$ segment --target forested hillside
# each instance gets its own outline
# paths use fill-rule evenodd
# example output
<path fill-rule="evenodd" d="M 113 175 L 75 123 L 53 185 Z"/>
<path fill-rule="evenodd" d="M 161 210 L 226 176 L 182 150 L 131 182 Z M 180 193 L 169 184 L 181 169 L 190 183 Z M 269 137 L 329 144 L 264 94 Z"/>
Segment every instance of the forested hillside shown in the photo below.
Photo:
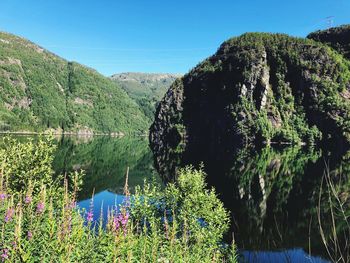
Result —
<path fill-rule="evenodd" d="M 110 133 L 119 132 L 126 133 L 147 131 L 149 123 L 137 104 L 115 83 L 108 78 L 91 69 L 74 62 L 69 62 L 57 56 L 27 40 L 4 32 L 0 32 L 0 131 L 42 131 L 53 128 L 56 132 L 71 132 L 88 133 L 97 132 Z"/>
<path fill-rule="evenodd" d="M 330 28 L 325 30 L 320 30 L 312 33 L 307 36 L 307 37 L 316 41 L 321 42 L 328 45 L 341 54 L 344 55 L 345 58 L 350 59 L 350 25 L 342 25 L 342 26 Z"/>

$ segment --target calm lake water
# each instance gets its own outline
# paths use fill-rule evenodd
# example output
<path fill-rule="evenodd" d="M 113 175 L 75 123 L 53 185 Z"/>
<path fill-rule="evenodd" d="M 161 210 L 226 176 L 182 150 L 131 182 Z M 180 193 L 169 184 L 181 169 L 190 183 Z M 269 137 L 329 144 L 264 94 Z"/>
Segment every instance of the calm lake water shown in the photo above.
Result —
<path fill-rule="evenodd" d="M 242 262 L 327 262 L 327 254 L 320 235 L 318 218 L 321 218 L 324 230 L 327 234 L 331 232 L 330 210 L 327 197 L 322 194 L 321 182 L 327 166 L 331 175 L 338 180 L 344 180 L 342 187 L 345 195 L 350 193 L 350 152 L 340 151 L 329 152 L 319 149 L 309 149 L 297 147 L 279 149 L 265 148 L 258 150 L 240 150 L 226 160 L 217 160 L 208 164 L 208 183 L 216 188 L 217 192 L 227 208 L 231 211 L 232 219 L 232 229 L 242 257 Z M 129 185 L 131 189 L 135 186 L 143 183 L 144 179 L 162 182 L 161 178 L 168 177 L 158 175 L 154 167 L 153 155 L 148 145 L 147 138 L 119 138 L 99 137 L 87 138 L 65 137 L 56 140 L 58 146 L 54 162 L 54 168 L 57 173 L 61 173 L 82 169 L 86 171 L 83 188 L 79 196 L 79 206 L 88 209 L 91 202 L 91 194 L 95 192 L 93 205 L 96 219 L 102 208 L 105 217 L 107 208 L 121 202 L 127 167 L 129 167 Z M 340 236 L 346 225 L 338 225 L 337 232 Z M 350 211 L 349 205 L 345 205 L 346 213 Z M 29 137 L 20 137 L 20 140 L 25 140 Z"/>

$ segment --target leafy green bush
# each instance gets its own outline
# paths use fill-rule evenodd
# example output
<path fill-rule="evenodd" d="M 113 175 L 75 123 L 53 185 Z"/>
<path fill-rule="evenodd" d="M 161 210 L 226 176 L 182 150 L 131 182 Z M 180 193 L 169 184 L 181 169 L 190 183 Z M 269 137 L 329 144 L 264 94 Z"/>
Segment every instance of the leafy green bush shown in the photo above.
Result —
<path fill-rule="evenodd" d="M 43 184 L 48 185 L 53 184 L 53 171 L 51 167 L 53 159 L 53 153 L 56 147 L 52 144 L 52 140 L 48 137 L 40 139 L 36 144 L 33 140 L 29 140 L 29 142 L 21 144 L 10 137 L 5 137 L 3 140 L 3 147 L 0 151 L 0 155 L 1 171 L 2 175 L 5 180 L 4 184 L 9 194 L 19 193 L 23 193 L 26 189 L 31 188 L 37 192 Z"/>
<path fill-rule="evenodd" d="M 190 233 L 188 237 L 189 242 L 202 244 L 212 250 L 219 249 L 218 245 L 224 234 L 228 229 L 229 223 L 228 212 L 224 209 L 223 205 L 217 197 L 215 193 L 214 189 L 206 190 L 206 184 L 204 180 L 204 174 L 202 170 L 195 170 L 190 166 L 179 171 L 179 175 L 176 184 L 169 184 L 162 192 L 159 187 L 146 184 L 143 188 L 138 187 L 132 203 L 132 215 L 139 223 L 152 218 L 158 226 L 163 224 L 164 220 L 175 221 L 179 226 L 179 234 L 186 235 Z"/>

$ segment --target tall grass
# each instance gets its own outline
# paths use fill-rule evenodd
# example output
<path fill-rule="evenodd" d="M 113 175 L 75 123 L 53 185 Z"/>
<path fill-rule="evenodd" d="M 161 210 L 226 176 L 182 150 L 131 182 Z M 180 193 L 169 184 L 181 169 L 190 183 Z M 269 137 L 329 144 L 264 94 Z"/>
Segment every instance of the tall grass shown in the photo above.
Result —
<path fill-rule="evenodd" d="M 350 262 L 350 197 L 346 189 L 350 189 L 347 186 L 350 182 L 346 175 L 338 174 L 334 175 L 330 174 L 328 166 L 321 182 L 317 212 L 319 227 L 321 238 L 328 255 L 332 262 L 343 262 L 345 263 Z M 328 213 L 324 213 L 323 210 L 328 211 Z"/>
<path fill-rule="evenodd" d="M 203 172 L 189 167 L 181 170 L 177 184 L 169 184 L 164 190 L 150 182 L 136 188 L 134 195 L 129 195 L 127 184 L 125 189 L 126 199 L 122 205 L 110 208 L 106 222 L 101 218 L 99 222 L 94 221 L 93 209 L 81 210 L 77 205 L 76 197 L 82 181 L 82 173 L 74 173 L 54 179 L 51 164 L 54 149 L 50 139 L 43 138 L 37 143 L 28 142 L 21 144 L 12 139 L 5 139 L 4 149 L 0 150 L 0 257 L 1 262 L 237 262 L 235 245 L 229 246 L 222 243 L 223 234 L 228 228 L 228 214 L 213 190 L 206 190 Z"/>

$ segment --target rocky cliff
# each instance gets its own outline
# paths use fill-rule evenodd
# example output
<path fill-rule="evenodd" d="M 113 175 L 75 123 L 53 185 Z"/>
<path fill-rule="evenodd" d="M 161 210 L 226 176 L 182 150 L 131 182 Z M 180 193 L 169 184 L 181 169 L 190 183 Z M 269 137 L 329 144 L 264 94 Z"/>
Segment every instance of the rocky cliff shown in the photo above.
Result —
<path fill-rule="evenodd" d="M 233 38 L 223 43 L 215 54 L 198 65 L 183 77 L 174 82 L 157 108 L 155 120 L 150 129 L 150 138 L 151 146 L 156 156 L 158 166 L 166 160 L 194 156 L 197 161 L 203 161 L 214 158 L 229 162 L 225 156 L 230 156 L 235 147 L 243 147 L 251 145 L 276 143 L 281 144 L 298 144 L 303 143 L 312 144 L 323 141 L 350 142 L 350 81 L 349 63 L 343 56 L 326 46 L 311 40 L 296 38 L 281 34 L 248 33 L 239 37 Z"/>

